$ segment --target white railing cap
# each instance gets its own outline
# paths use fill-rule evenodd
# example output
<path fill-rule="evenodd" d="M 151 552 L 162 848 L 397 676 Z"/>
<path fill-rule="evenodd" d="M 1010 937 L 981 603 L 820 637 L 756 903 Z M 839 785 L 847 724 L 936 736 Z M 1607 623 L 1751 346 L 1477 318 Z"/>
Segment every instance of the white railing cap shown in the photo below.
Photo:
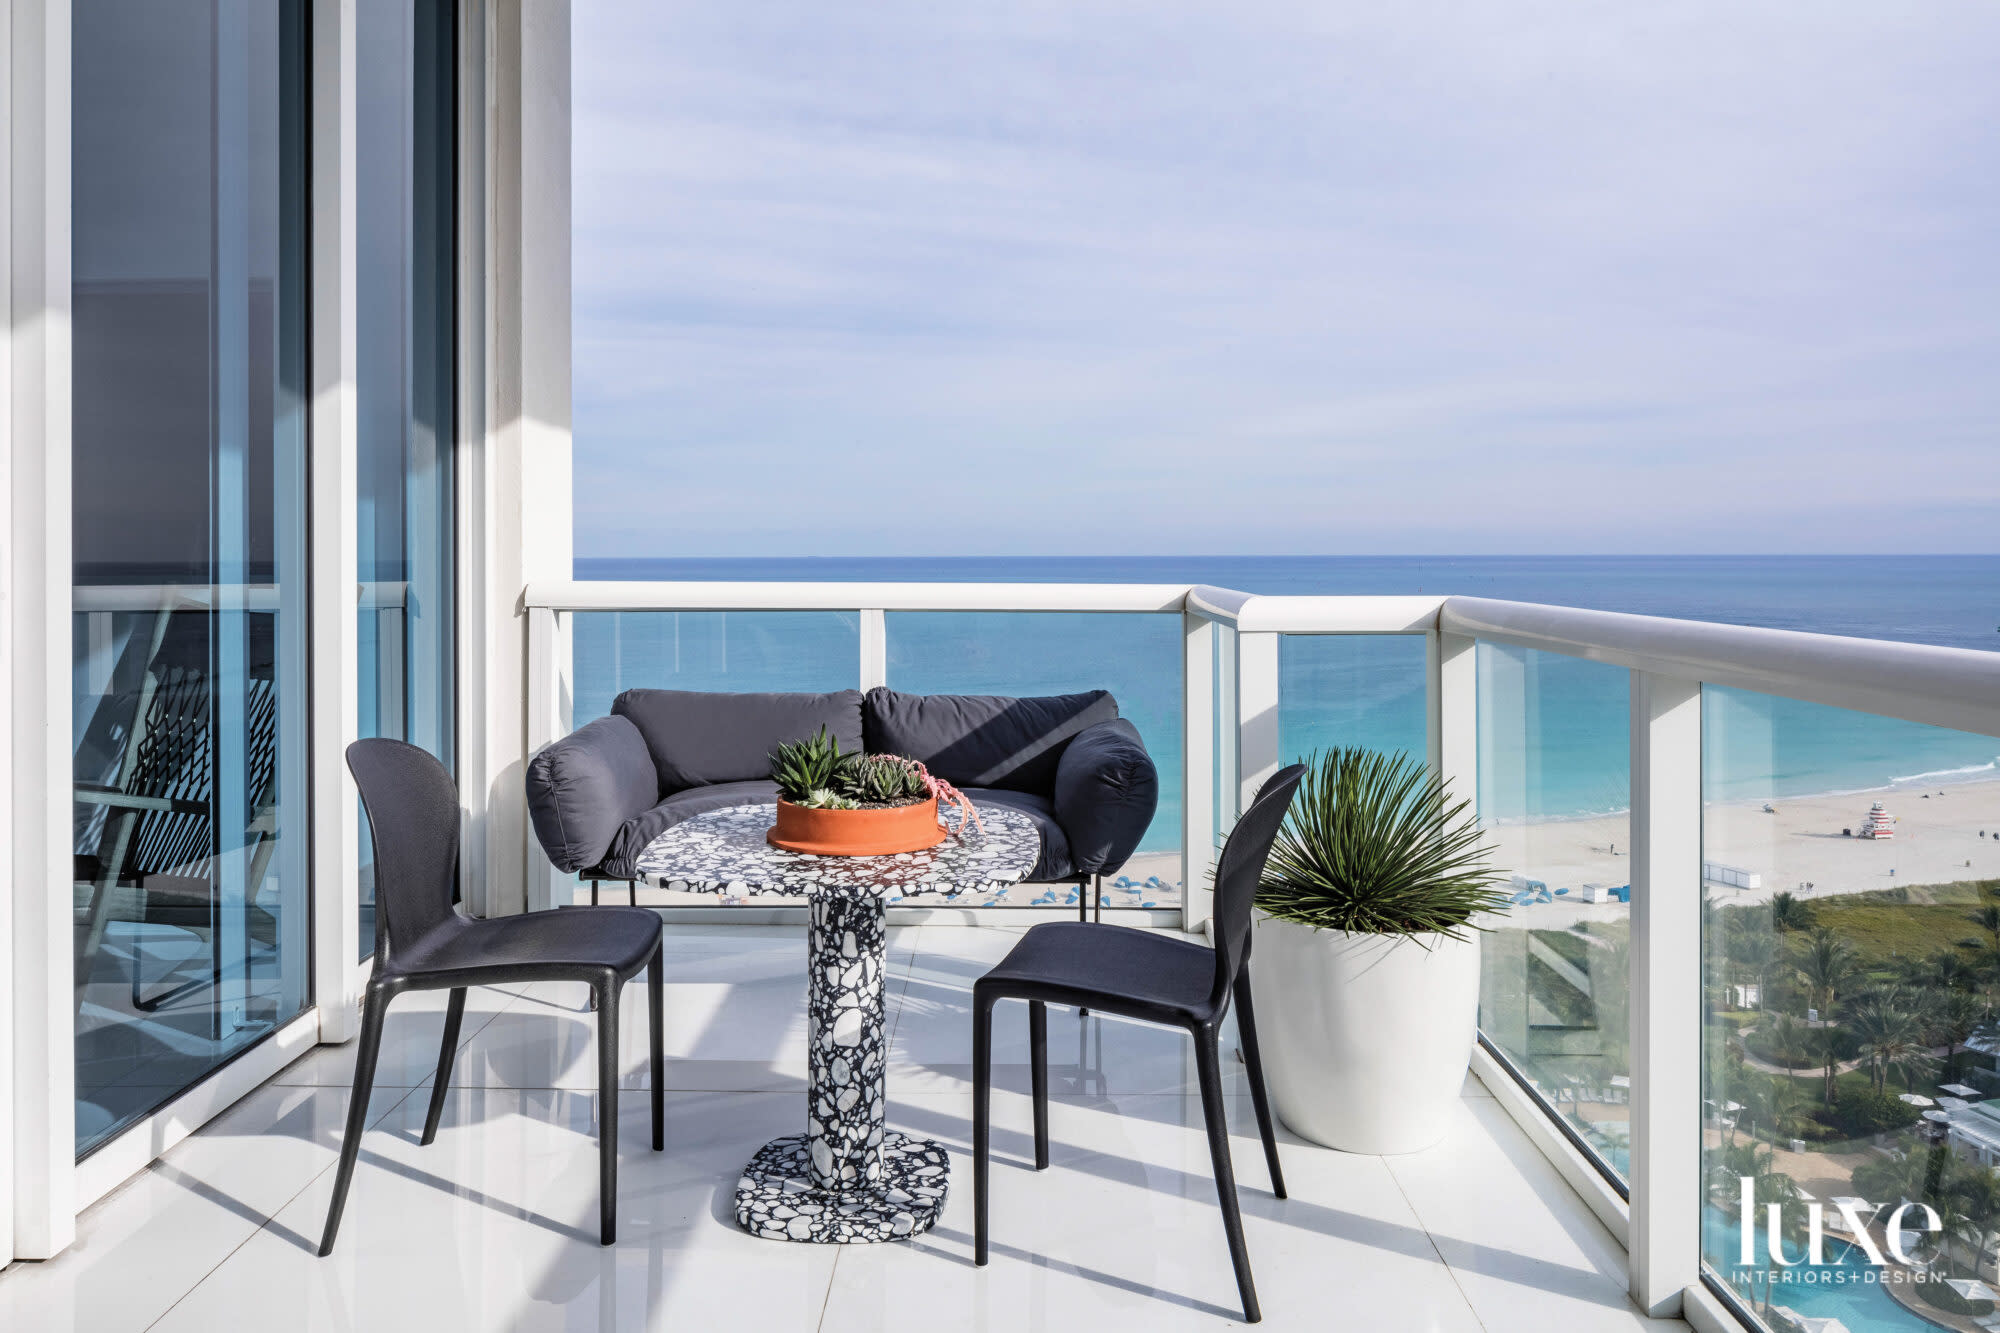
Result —
<path fill-rule="evenodd" d="M 1468 597 L 1450 597 L 1443 603 L 1439 624 L 1445 632 L 1558 653 L 1646 671 L 1985 734 L 2000 734 L 2000 652 L 1917 644 Z"/>
<path fill-rule="evenodd" d="M 1181 613 L 1189 590 L 1186 584 L 765 582 L 660 582 L 600 580 L 536 582 L 526 586 L 523 605 L 563 611 L 842 610 Z"/>

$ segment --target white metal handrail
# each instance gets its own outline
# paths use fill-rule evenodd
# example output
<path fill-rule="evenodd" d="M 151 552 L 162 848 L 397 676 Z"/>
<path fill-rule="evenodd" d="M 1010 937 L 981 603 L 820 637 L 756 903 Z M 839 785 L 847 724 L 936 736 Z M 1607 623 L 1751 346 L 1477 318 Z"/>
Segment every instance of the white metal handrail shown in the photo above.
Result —
<path fill-rule="evenodd" d="M 1189 590 L 1186 584 L 759 582 L 661 582 L 604 580 L 533 583 L 524 590 L 523 607 L 567 612 L 879 610 L 949 612 L 996 611 L 1037 612 L 1181 613 Z"/>
<path fill-rule="evenodd" d="M 1650 672 L 1985 734 L 2000 734 L 2000 653 L 1466 597 L 1450 597 L 1443 602 L 1439 625 L 1444 632 L 1578 657 Z"/>

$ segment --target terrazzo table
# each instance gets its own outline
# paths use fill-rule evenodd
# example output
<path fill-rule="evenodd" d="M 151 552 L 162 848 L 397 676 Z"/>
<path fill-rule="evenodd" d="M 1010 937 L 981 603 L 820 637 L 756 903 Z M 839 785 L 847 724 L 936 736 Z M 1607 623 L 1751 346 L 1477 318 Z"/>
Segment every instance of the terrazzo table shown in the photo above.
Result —
<path fill-rule="evenodd" d="M 1041 854 L 1040 835 L 1025 815 L 982 804 L 979 827 L 963 838 L 956 837 L 957 812 L 946 815 L 955 834 L 924 851 L 869 857 L 818 856 L 784 851 L 766 843 L 776 806 L 743 805 L 698 815 L 660 835 L 639 858 L 638 867 L 647 884 L 678 891 L 805 896 L 809 898 L 807 991 L 809 1032 L 807 1133 L 772 1140 L 747 1164 L 736 1194 L 738 1223 L 758 1237 L 825 1243 L 854 1243 L 906 1238 L 926 1232 L 944 1208 L 950 1161 L 939 1143 L 885 1130 L 886 1045 L 884 1031 L 885 901 L 919 895 L 955 895 L 999 890 L 1023 880 Z"/>

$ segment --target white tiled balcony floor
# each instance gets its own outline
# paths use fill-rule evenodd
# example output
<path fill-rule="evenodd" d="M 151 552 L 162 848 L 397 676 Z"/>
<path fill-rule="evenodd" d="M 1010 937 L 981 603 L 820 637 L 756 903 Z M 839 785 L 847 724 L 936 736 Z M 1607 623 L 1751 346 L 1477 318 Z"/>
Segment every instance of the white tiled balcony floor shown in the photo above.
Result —
<path fill-rule="evenodd" d="M 78 1242 L 58 1259 L 0 1274 L 0 1328 L 11 1330 L 590 1330 L 1146 1329 L 1213 1329 L 1240 1319 L 1184 1037 L 1163 1029 L 1051 1011 L 1053 1168 L 1032 1172 L 1024 1007 L 1002 1006 L 996 1038 L 994 1258 L 985 1270 L 971 1264 L 969 993 L 972 980 L 1013 942 L 1011 930 L 923 925 L 890 933 L 891 1123 L 945 1142 L 958 1160 L 949 1206 L 937 1229 L 909 1244 L 823 1248 L 752 1239 L 734 1227 L 731 1198 L 740 1167 L 764 1140 L 801 1129 L 804 1060 L 803 929 L 670 927 L 667 949 L 667 1152 L 648 1151 L 646 1097 L 622 1097 L 619 1244 L 597 1245 L 592 1030 L 580 986 L 473 991 L 444 1125 L 434 1146 L 417 1147 L 442 1018 L 442 995 L 414 997 L 392 1010 L 370 1125 L 335 1255 L 315 1258 L 346 1104 L 352 1046 L 313 1051 L 80 1219 Z M 1234 1155 L 1266 1328 L 1325 1330 L 1596 1330 L 1686 1327 L 1642 1319 L 1625 1298 L 1622 1251 L 1476 1081 L 1469 1083 L 1448 1142 L 1426 1153 L 1389 1160 L 1336 1153 L 1281 1133 L 1290 1200 L 1270 1196 L 1248 1096 L 1239 1075 L 1230 1084 Z M 643 986 L 627 988 L 626 1086 L 645 1087 Z"/>

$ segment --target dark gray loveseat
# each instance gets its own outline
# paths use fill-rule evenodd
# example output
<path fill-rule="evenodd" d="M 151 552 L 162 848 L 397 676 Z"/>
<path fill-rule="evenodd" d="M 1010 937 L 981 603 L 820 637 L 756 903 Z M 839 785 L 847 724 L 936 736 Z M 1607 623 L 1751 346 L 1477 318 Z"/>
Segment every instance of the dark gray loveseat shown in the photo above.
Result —
<path fill-rule="evenodd" d="M 1153 816 L 1158 798 L 1158 774 L 1133 725 L 1119 717 L 1115 699 L 1106 691 L 1032 698 L 909 694 L 880 688 L 819 694 L 727 694 L 635 689 L 617 696 L 610 716 L 595 720 L 535 755 L 527 769 L 527 788 L 533 823 L 544 850 L 557 868 L 593 879 L 633 880 L 635 859 L 658 834 L 693 815 L 728 806 L 777 800 L 767 761 L 774 746 L 828 728 L 844 750 L 908 755 L 979 803 L 1004 806 L 1026 813 L 1042 834 L 1042 855 L 1029 880 L 1086 883 L 1092 876 L 1116 872 L 1132 854 Z"/>

